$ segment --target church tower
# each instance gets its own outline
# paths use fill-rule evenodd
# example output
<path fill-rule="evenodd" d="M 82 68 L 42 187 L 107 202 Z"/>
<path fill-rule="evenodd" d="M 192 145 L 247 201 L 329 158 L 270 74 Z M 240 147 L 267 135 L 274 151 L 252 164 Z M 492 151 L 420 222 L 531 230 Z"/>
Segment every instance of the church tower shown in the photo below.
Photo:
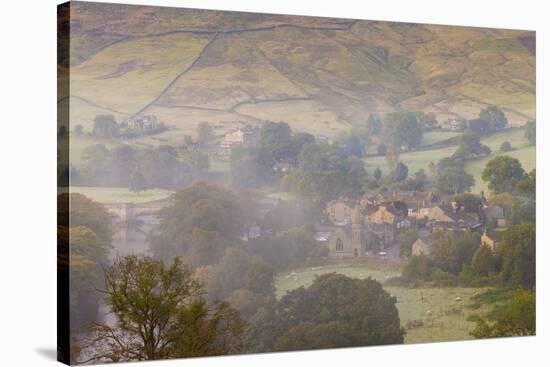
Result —
<path fill-rule="evenodd" d="M 356 205 L 352 211 L 351 219 L 352 235 L 352 241 L 351 241 L 354 253 L 354 256 L 359 256 L 363 254 L 362 247 L 361 245 L 363 241 L 363 220 L 360 207 L 359 205 Z"/>

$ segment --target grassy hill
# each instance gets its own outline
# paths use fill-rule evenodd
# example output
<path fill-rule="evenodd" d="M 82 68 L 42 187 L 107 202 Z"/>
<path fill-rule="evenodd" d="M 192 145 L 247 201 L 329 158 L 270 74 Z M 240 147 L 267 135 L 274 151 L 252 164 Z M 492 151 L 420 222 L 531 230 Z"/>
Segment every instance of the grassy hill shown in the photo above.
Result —
<path fill-rule="evenodd" d="M 70 21 L 72 37 L 70 58 L 65 61 L 71 65 L 71 120 L 90 129 L 94 115 L 111 112 L 119 121 L 137 114 L 154 113 L 174 128 L 158 136 L 158 140 L 147 139 L 148 144 L 180 142 L 184 134 L 193 133 L 199 121 L 207 121 L 216 126 L 219 133 L 238 124 L 271 120 L 288 122 L 294 129 L 332 136 L 366 120 L 369 113 L 409 109 L 435 113 L 440 121 L 453 117 L 473 118 L 486 105 L 495 104 L 505 111 L 512 125 L 520 125 L 535 115 L 535 62 L 532 32 L 354 20 L 241 13 L 73 2 Z"/>

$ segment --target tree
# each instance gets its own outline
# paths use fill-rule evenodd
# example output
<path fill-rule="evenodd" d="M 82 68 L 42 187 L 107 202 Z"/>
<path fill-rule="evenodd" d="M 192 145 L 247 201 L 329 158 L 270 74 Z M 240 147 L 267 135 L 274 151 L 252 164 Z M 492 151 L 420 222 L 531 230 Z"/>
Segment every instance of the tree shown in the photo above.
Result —
<path fill-rule="evenodd" d="M 403 145 L 410 149 L 421 143 L 423 135 L 422 128 L 418 122 L 416 114 L 409 112 L 399 112 L 397 113 L 390 113 L 386 115 L 384 119 L 383 132 L 384 141 L 391 146 L 400 150 Z"/>
<path fill-rule="evenodd" d="M 481 110 L 479 114 L 479 119 L 485 121 L 489 123 L 493 130 L 496 130 L 504 128 L 508 125 L 508 121 L 505 115 L 498 107 L 494 106 L 490 106 Z"/>
<path fill-rule="evenodd" d="M 402 272 L 402 277 L 408 280 L 422 280 L 424 281 L 429 280 L 433 270 L 433 263 L 431 259 L 424 255 L 420 255 L 418 256 L 411 256 L 408 261 Z"/>
<path fill-rule="evenodd" d="M 377 147 L 377 151 L 379 155 L 383 156 L 386 155 L 387 151 L 387 149 L 386 145 L 382 144 L 379 144 Z"/>
<path fill-rule="evenodd" d="M 450 235 L 444 235 L 437 239 L 434 243 L 432 254 L 435 266 L 445 272 L 457 275 L 462 271 L 465 265 L 470 265 L 474 254 L 477 250 L 480 243 L 479 235 L 467 232 L 460 237 L 455 239 Z"/>
<path fill-rule="evenodd" d="M 516 159 L 508 156 L 497 156 L 487 163 L 482 174 L 483 181 L 487 182 L 489 187 L 494 193 L 509 192 L 514 191 L 518 182 L 525 178 L 525 172 L 522 167 L 520 162 Z"/>
<path fill-rule="evenodd" d="M 193 139 L 191 135 L 185 135 L 183 140 L 183 144 L 185 148 L 189 149 L 194 143 Z"/>
<path fill-rule="evenodd" d="M 400 252 L 400 256 L 404 258 L 411 256 L 412 252 L 412 246 L 414 242 L 418 239 L 418 233 L 416 229 L 408 229 L 405 231 L 400 233 L 397 237 L 397 241 L 399 244 Z"/>
<path fill-rule="evenodd" d="M 200 253 L 195 246 L 206 243 L 210 249 L 229 246 L 240 242 L 241 231 L 247 220 L 255 215 L 253 207 L 245 211 L 244 206 L 247 200 L 238 197 L 231 192 L 220 186 L 204 183 L 197 183 L 186 189 L 178 192 L 173 196 L 173 205 L 163 209 L 160 213 L 160 223 L 155 236 L 151 240 L 151 247 L 155 257 L 169 260 L 175 255 L 181 255 L 185 261 L 192 248 L 195 254 Z M 218 262 L 223 252 L 214 251 L 207 258 L 211 264 Z M 201 260 L 199 265 L 207 265 Z M 221 241 L 215 244 L 211 241 Z M 196 230 L 200 230 L 203 232 L 194 232 Z"/>
<path fill-rule="evenodd" d="M 526 123 L 525 128 L 525 134 L 524 132 L 525 137 L 529 142 L 532 146 L 536 144 L 536 122 L 535 120 L 531 120 Z"/>
<path fill-rule="evenodd" d="M 423 127 L 427 128 L 431 128 L 437 126 L 438 124 L 435 114 L 431 113 L 426 114 L 426 113 L 419 111 L 421 112 L 416 112 L 418 123 Z"/>
<path fill-rule="evenodd" d="M 513 150 L 513 148 L 510 142 L 508 141 L 504 141 L 500 146 L 500 151 L 503 152 L 508 152 Z"/>
<path fill-rule="evenodd" d="M 290 139 L 290 149 L 288 158 L 289 161 L 293 162 L 297 161 L 299 155 L 304 145 L 311 143 L 315 143 L 315 138 L 313 135 L 306 133 L 295 133 Z"/>
<path fill-rule="evenodd" d="M 536 331 L 536 299 L 534 291 L 517 291 L 511 297 L 507 305 L 499 310 L 497 308 L 496 321 L 492 324 L 481 318 L 478 320 L 476 328 L 470 334 L 476 338 L 488 338 L 535 335 Z"/>
<path fill-rule="evenodd" d="M 462 209 L 468 212 L 474 213 L 478 213 L 482 207 L 482 201 L 480 196 L 475 194 L 467 193 L 461 193 L 463 194 L 458 194 L 453 197 L 454 202 L 455 202 L 458 209 Z"/>
<path fill-rule="evenodd" d="M 292 132 L 288 124 L 284 122 L 267 122 L 262 127 L 260 131 L 260 138 L 258 144 L 259 163 L 270 169 L 277 162 L 295 159 L 296 149 L 293 149 Z"/>
<path fill-rule="evenodd" d="M 377 168 L 375 169 L 373 174 L 374 178 L 378 181 L 382 178 L 382 172 L 380 168 L 379 167 L 375 167 Z"/>
<path fill-rule="evenodd" d="M 133 171 L 131 178 L 130 176 L 129 189 L 130 191 L 138 193 L 147 189 L 147 183 L 145 178 L 141 172 L 139 171 Z"/>
<path fill-rule="evenodd" d="M 292 228 L 291 230 L 269 237 L 261 237 L 249 242 L 249 251 L 260 258 L 274 269 L 278 271 L 283 271 L 298 268 L 306 262 L 317 247 L 313 231 L 309 231 L 304 228 Z"/>
<path fill-rule="evenodd" d="M 459 142 L 459 146 L 453 157 L 465 159 L 469 159 L 481 156 L 486 156 L 490 154 L 491 150 L 488 146 L 481 144 L 479 135 L 475 133 L 470 130 L 466 130 L 461 136 Z"/>
<path fill-rule="evenodd" d="M 417 189 L 420 191 L 421 191 L 423 187 L 427 182 L 427 176 L 424 169 L 422 168 L 420 168 L 416 173 L 415 171 L 414 177 L 417 183 L 418 187 Z"/>
<path fill-rule="evenodd" d="M 58 224 L 67 227 L 75 227 L 84 226 L 93 231 L 98 238 L 98 244 L 110 244 L 112 239 L 111 219 L 109 214 L 103 205 L 92 200 L 82 194 L 72 193 L 70 194 L 63 194 L 58 197 Z M 70 218 L 70 223 L 66 222 L 66 218 Z"/>
<path fill-rule="evenodd" d="M 535 199 L 536 193 L 536 169 L 533 169 L 525 178 L 518 182 L 516 186 L 516 190 L 520 193 Z"/>
<path fill-rule="evenodd" d="M 258 256 L 250 252 L 235 248 L 229 247 L 217 265 L 214 265 L 206 287 L 207 291 L 207 299 L 211 302 L 222 300 L 227 301 L 241 313 L 243 317 L 248 318 L 255 314 L 259 308 L 275 303 L 275 289 L 273 285 L 274 272 L 270 266 Z"/>
<path fill-rule="evenodd" d="M 338 144 L 340 148 L 346 156 L 353 155 L 357 157 L 363 157 L 363 143 L 359 137 L 355 134 L 347 133 L 339 137 Z"/>
<path fill-rule="evenodd" d="M 317 276 L 309 288 L 299 288 L 289 292 L 274 305 L 261 311 L 251 320 L 247 335 L 248 350 L 258 352 L 293 349 L 308 349 L 322 347 L 339 347 L 345 343 L 347 347 L 357 346 L 393 344 L 403 343 L 404 331 L 401 327 L 395 297 L 389 296 L 380 283 L 370 278 L 364 280 L 352 279 L 340 274 L 332 273 Z M 330 330 L 336 331 L 335 338 L 331 339 L 331 334 L 323 334 Z"/>
<path fill-rule="evenodd" d="M 168 267 L 162 261 L 143 256 L 130 256 L 118 259 L 105 272 L 106 288 L 104 292 L 107 306 L 117 319 L 116 327 L 103 323 L 98 323 L 92 335 L 92 358 L 86 362 L 122 362 L 216 355 L 238 353 L 241 349 L 241 337 L 243 325 L 237 312 L 225 303 L 218 303 L 209 307 L 202 296 L 202 288 L 193 278 L 191 272 L 185 268 L 177 257 Z"/>
<path fill-rule="evenodd" d="M 475 182 L 473 176 L 467 173 L 464 168 L 464 163 L 462 159 L 445 158 L 437 163 L 435 181 L 435 187 L 438 192 L 444 194 L 452 194 L 470 191 Z"/>
<path fill-rule="evenodd" d="M 113 138 L 117 136 L 119 128 L 117 123 L 113 115 L 99 114 L 94 119 L 94 125 L 92 131 L 92 135 L 103 138 Z"/>
<path fill-rule="evenodd" d="M 487 246 L 481 245 L 475 253 L 472 259 L 472 263 L 471 267 L 472 273 L 476 276 L 481 277 L 485 277 L 490 275 L 496 272 L 496 260 L 491 251 Z"/>
<path fill-rule="evenodd" d="M 197 143 L 198 143 L 200 147 L 205 147 L 208 143 L 213 137 L 213 129 L 208 122 L 204 121 L 203 121 L 198 124 L 197 129 Z"/>
<path fill-rule="evenodd" d="M 400 162 L 399 162 L 396 167 L 396 168 L 393 172 L 393 177 L 394 181 L 404 181 L 408 176 L 408 168 L 404 163 Z"/>
<path fill-rule="evenodd" d="M 357 339 L 357 333 L 350 326 L 335 322 L 330 322 L 321 324 L 317 324 L 310 322 L 302 322 L 291 328 L 284 334 L 278 338 L 274 347 L 274 351 L 294 351 L 316 349 L 341 348 L 357 345 L 361 345 Z"/>
<path fill-rule="evenodd" d="M 203 172 L 208 171 L 210 164 L 208 155 L 199 151 L 195 151 L 190 153 L 185 157 L 185 161 L 188 166 L 192 171 L 197 172 Z"/>
<path fill-rule="evenodd" d="M 535 223 L 525 223 L 510 226 L 503 236 L 502 241 L 498 249 L 498 253 L 501 259 L 502 266 L 501 273 L 501 278 L 505 284 L 522 287 L 527 289 L 534 288 L 536 284 L 536 230 Z"/>
<path fill-rule="evenodd" d="M 373 113 L 371 113 L 368 118 L 367 121 L 367 126 L 370 133 L 374 135 L 378 135 L 382 130 L 383 125 L 382 120 L 377 114 Z"/>

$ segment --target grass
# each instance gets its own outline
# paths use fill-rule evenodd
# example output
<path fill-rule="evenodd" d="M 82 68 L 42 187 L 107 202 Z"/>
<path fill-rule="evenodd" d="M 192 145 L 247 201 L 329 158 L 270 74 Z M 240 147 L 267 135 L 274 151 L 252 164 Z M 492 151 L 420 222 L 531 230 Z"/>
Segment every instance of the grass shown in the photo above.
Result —
<path fill-rule="evenodd" d="M 152 101 L 187 67 L 196 59 L 207 42 L 207 36 L 196 36 L 189 34 L 174 34 L 161 37 L 147 37 L 118 43 L 101 51 L 75 68 L 71 68 L 71 94 L 91 101 L 96 105 L 125 114 L 133 114 Z M 76 109 L 70 113 L 83 114 L 86 112 Z"/>
<path fill-rule="evenodd" d="M 218 172 L 225 173 L 229 174 L 231 169 L 231 162 L 227 159 L 219 159 L 211 158 L 209 162 L 209 171 L 214 172 Z"/>
<path fill-rule="evenodd" d="M 494 153 L 487 157 L 470 161 L 466 165 L 466 171 L 474 176 L 476 181 L 472 191 L 476 193 L 482 191 L 480 190 L 488 191 L 487 184 L 481 179 L 481 175 L 488 161 L 497 156 L 506 155 L 518 159 L 521 163 L 525 171 L 528 172 L 535 168 L 536 146 L 529 146 L 506 153 L 498 152 Z"/>
<path fill-rule="evenodd" d="M 487 162 L 493 158 L 500 155 L 507 155 L 518 159 L 527 172 L 535 168 L 535 159 L 536 147 L 530 146 L 525 138 L 523 129 L 507 129 L 491 135 L 482 139 L 482 143 L 490 147 L 493 153 L 490 156 L 478 159 L 468 161 L 466 165 L 466 171 L 474 176 L 475 182 L 472 192 L 478 192 L 482 190 L 487 190 L 486 184 L 482 181 L 481 176 Z M 401 154 L 400 160 L 408 166 L 410 175 L 422 168 L 428 173 L 430 161 L 436 163 L 443 158 L 451 156 L 457 150 L 457 145 L 448 145 L 450 146 L 440 147 L 434 149 L 415 151 Z M 388 173 L 387 163 L 385 157 L 378 156 L 364 159 L 365 167 L 369 173 L 372 173 L 376 167 L 379 167 L 384 175 Z M 515 150 L 506 153 L 500 152 L 500 145 L 505 141 L 509 141 Z M 442 139 L 441 132 L 431 132 L 426 134 L 429 140 Z"/>
<path fill-rule="evenodd" d="M 111 149 L 118 144 L 116 141 L 112 140 L 99 139 L 91 136 L 84 136 L 78 137 L 73 134 L 70 138 L 70 159 L 73 164 L 75 163 L 77 164 L 82 163 L 82 159 L 84 151 L 87 148 L 94 145 L 101 144 L 105 145 L 106 148 Z"/>
<path fill-rule="evenodd" d="M 409 174 L 412 174 L 422 168 L 428 173 L 429 163 L 432 162 L 437 163 L 440 159 L 451 156 L 456 150 L 456 145 L 444 147 L 429 150 L 408 152 L 400 155 L 400 160 L 405 164 L 406 164 L 409 170 Z M 367 171 L 372 174 L 375 168 L 379 167 L 382 171 L 383 175 L 386 175 L 389 171 L 389 170 L 385 156 L 378 156 L 376 157 L 371 157 L 364 160 Z"/>
<path fill-rule="evenodd" d="M 70 189 L 71 193 L 79 193 L 93 200 L 103 204 L 124 203 L 142 203 L 165 199 L 173 193 L 170 191 L 159 189 L 154 189 L 143 191 L 139 193 L 132 192 L 126 188 L 116 188 L 94 187 L 86 187 L 72 186 Z"/>
<path fill-rule="evenodd" d="M 293 100 L 281 102 L 265 102 L 245 104 L 239 106 L 235 111 L 243 115 L 253 117 L 261 120 L 274 121 L 287 121 L 294 131 L 304 132 L 316 135 L 322 134 L 331 137 L 336 137 L 340 132 L 349 130 L 351 126 L 349 122 L 342 120 L 339 116 L 322 104 L 314 100 Z"/>
<path fill-rule="evenodd" d="M 421 320 L 425 325 L 419 327 L 408 329 L 405 338 L 405 343 L 415 343 L 471 339 L 470 332 L 475 326 L 475 322 L 468 321 L 468 317 L 489 311 L 490 306 L 483 304 L 473 308 L 469 305 L 475 301 L 479 303 L 478 295 L 483 293 L 487 288 L 467 288 L 463 287 L 441 288 L 409 288 L 384 286 L 386 290 L 397 299 L 397 304 L 402 326 L 406 328 L 408 321 Z M 278 297 L 282 297 L 286 292 L 301 286 L 309 286 L 317 275 L 335 272 L 354 278 L 364 278 L 369 276 L 381 282 L 399 274 L 396 269 L 375 269 L 371 266 L 355 264 L 342 264 L 317 268 L 295 270 L 295 275 L 290 273 L 282 273 L 277 275 L 275 282 Z"/>
<path fill-rule="evenodd" d="M 460 134 L 459 132 L 447 131 L 439 131 L 435 130 L 437 131 L 431 131 L 424 133 L 422 142 L 420 146 L 420 147 L 429 146 L 435 144 L 444 142 L 446 140 L 459 136 Z"/>

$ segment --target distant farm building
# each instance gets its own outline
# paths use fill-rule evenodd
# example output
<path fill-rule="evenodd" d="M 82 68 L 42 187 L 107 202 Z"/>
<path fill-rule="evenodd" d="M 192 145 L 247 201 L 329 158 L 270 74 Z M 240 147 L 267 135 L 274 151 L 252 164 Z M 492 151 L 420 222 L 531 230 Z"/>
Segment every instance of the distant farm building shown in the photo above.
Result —
<path fill-rule="evenodd" d="M 255 145 L 258 141 L 260 136 L 259 129 L 254 127 L 247 126 L 242 128 L 238 128 L 227 132 L 224 136 L 221 142 L 219 143 L 218 152 L 219 155 L 229 156 L 233 148 L 241 146 L 251 146 Z"/>
<path fill-rule="evenodd" d="M 441 124 L 441 128 L 446 130 L 455 131 L 463 131 L 465 127 L 465 121 L 460 119 L 454 118 L 450 119 L 449 119 Z"/>
<path fill-rule="evenodd" d="M 155 115 L 146 115 L 127 120 L 124 124 L 125 124 L 126 129 L 136 131 L 153 130 L 157 129 L 161 127 L 161 123 L 160 123 Z"/>

